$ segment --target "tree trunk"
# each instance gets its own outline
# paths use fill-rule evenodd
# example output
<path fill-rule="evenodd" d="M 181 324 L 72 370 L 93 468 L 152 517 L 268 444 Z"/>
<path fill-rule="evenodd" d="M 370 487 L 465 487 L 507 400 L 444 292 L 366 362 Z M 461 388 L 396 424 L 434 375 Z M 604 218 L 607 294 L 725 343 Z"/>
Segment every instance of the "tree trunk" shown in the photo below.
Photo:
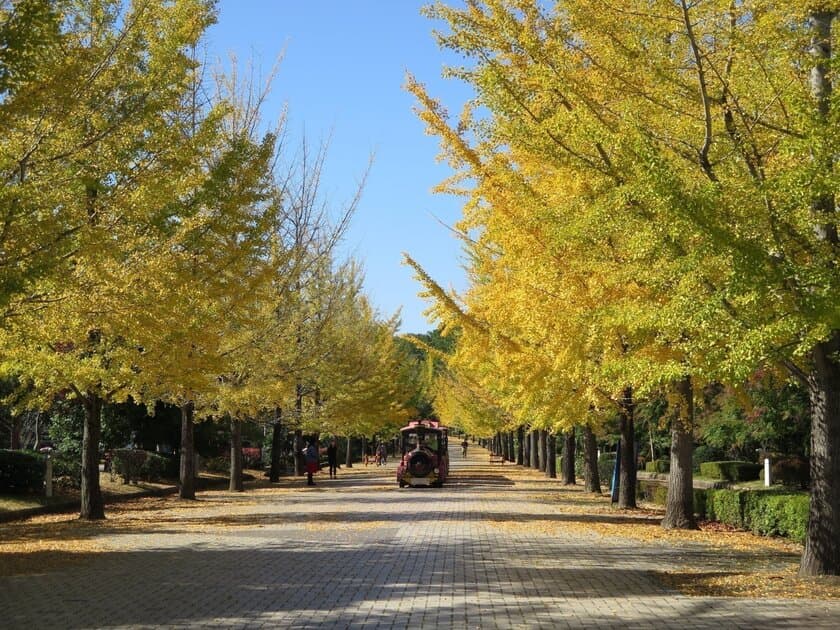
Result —
<path fill-rule="evenodd" d="M 693 495 L 693 464 L 692 460 L 694 413 L 692 380 L 690 376 L 686 376 L 675 384 L 676 392 L 680 397 L 671 419 L 671 434 L 670 467 L 666 505 L 666 513 L 662 523 L 663 527 L 669 529 L 697 529 L 697 524 L 694 516 Z"/>
<path fill-rule="evenodd" d="M 621 450 L 620 481 L 618 507 L 624 509 L 636 508 L 636 469 L 633 392 L 631 387 L 626 387 L 623 393 L 623 397 L 621 401 L 620 420 Z"/>
<path fill-rule="evenodd" d="M 584 481 L 585 491 L 593 493 L 601 494 L 600 480 L 599 476 L 596 439 L 591 427 L 588 424 L 583 426 L 584 448 Z"/>
<path fill-rule="evenodd" d="M 196 477 L 194 450 L 194 423 L 193 416 L 194 404 L 190 402 L 181 407 L 181 442 L 180 446 L 179 497 L 183 499 L 195 499 L 195 475 Z"/>
<path fill-rule="evenodd" d="M 538 430 L 532 430 L 530 436 L 530 467 L 534 469 L 539 469 L 539 455 L 538 434 Z"/>
<path fill-rule="evenodd" d="M 274 421 L 272 429 L 271 458 L 269 477 L 270 482 L 275 483 L 279 481 L 281 465 L 282 433 L 282 411 L 278 406 L 274 413 Z"/>
<path fill-rule="evenodd" d="M 34 438 L 35 440 L 34 445 L 34 449 L 37 453 L 39 451 L 41 446 L 40 441 L 40 423 L 42 415 L 42 411 L 37 411 L 35 418 L 35 434 Z"/>
<path fill-rule="evenodd" d="M 346 450 L 345 465 L 348 468 L 352 468 L 352 438 L 349 436 L 347 436 Z"/>
<path fill-rule="evenodd" d="M 13 450 L 21 450 L 21 439 L 22 417 L 18 414 L 12 415 L 11 422 L 10 449 Z"/>
<path fill-rule="evenodd" d="M 531 434 L 528 429 L 523 427 L 522 432 L 523 467 L 530 467 L 531 459 Z"/>
<path fill-rule="evenodd" d="M 556 453 L 556 434 L 550 433 L 547 437 L 547 468 L 546 473 L 549 478 L 557 478 L 557 468 L 556 464 L 557 460 Z"/>
<path fill-rule="evenodd" d="M 515 443 L 514 432 L 510 431 L 506 433 L 507 437 L 509 458 L 509 462 L 515 463 L 516 459 Z"/>
<path fill-rule="evenodd" d="M 576 481 L 575 470 L 575 458 L 576 456 L 575 431 L 573 427 L 572 429 L 564 434 L 564 443 L 562 473 L 562 480 L 564 485 L 575 485 Z"/>
<path fill-rule="evenodd" d="M 300 428 L 294 430 L 293 445 L 294 454 L 295 476 L 299 477 L 304 475 L 304 459 L 302 451 L 304 447 L 303 445 L 302 432 Z"/>
<path fill-rule="evenodd" d="M 810 459 L 811 485 L 809 519 L 804 552 L 801 560 L 800 575 L 806 576 L 827 575 L 840 575 L 840 481 L 840 360 L 840 331 L 835 331 L 827 341 L 817 345 L 812 353 L 813 368 L 809 376 L 809 392 L 811 408 L 811 454 Z"/>
<path fill-rule="evenodd" d="M 834 330 L 826 341 L 816 345 L 811 353 L 811 371 L 808 377 L 808 384 L 811 412 L 811 455 L 810 460 L 811 488 L 808 529 L 799 574 L 805 576 L 828 575 L 840 575 L 840 463 L 840 330 Z M 809 15 L 809 25 L 812 32 L 811 53 L 816 59 L 811 71 L 811 89 L 820 122 L 824 125 L 832 125 L 831 99 L 833 88 L 831 77 L 832 55 L 832 24 L 838 12 L 813 10 Z M 831 248 L 836 257 L 838 250 L 837 210 L 835 195 L 828 192 L 816 196 L 812 203 L 817 237 Z M 827 179 L 833 175 L 835 157 L 824 150 L 815 158 L 821 161 L 820 168 Z"/>
<path fill-rule="evenodd" d="M 242 446 L 242 427 L 241 422 L 235 419 L 231 419 L 230 424 L 231 433 L 230 454 L 230 475 L 229 490 L 232 492 L 244 492 L 243 471 Z"/>
<path fill-rule="evenodd" d="M 99 445 L 101 433 L 101 419 L 102 401 L 97 395 L 91 395 L 83 400 L 85 414 L 84 421 L 82 451 L 81 490 L 81 501 L 80 518 L 87 520 L 100 520 L 105 518 L 104 511 L 104 503 L 100 488 L 99 465 Z"/>
<path fill-rule="evenodd" d="M 546 468 L 546 431 L 542 429 L 538 433 L 538 443 L 537 447 L 538 453 L 538 470 L 541 472 L 545 472 Z"/>
<path fill-rule="evenodd" d="M 522 426 L 518 426 L 516 432 L 516 438 L 518 447 L 516 451 L 516 463 L 519 465 L 523 465 L 525 459 L 524 444 L 524 429 Z"/>

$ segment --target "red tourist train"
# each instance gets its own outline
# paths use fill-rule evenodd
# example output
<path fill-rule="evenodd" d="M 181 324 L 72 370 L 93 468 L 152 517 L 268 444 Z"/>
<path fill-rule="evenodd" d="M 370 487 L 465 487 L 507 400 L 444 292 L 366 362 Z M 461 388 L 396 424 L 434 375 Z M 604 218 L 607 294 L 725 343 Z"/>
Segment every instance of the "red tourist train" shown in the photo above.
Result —
<path fill-rule="evenodd" d="M 448 452 L 448 429 L 435 420 L 423 419 L 410 422 L 400 430 L 400 441 L 402 457 L 397 468 L 397 481 L 400 487 L 430 486 L 439 487 L 445 482 L 448 476 L 449 457 Z"/>

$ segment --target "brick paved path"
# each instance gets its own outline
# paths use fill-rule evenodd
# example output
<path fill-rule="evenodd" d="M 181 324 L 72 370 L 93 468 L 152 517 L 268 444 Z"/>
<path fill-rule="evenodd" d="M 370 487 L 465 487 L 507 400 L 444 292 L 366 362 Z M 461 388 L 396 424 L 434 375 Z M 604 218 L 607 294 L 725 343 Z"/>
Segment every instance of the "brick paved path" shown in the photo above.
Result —
<path fill-rule="evenodd" d="M 627 627 L 631 628 L 840 627 L 840 602 L 781 601 L 682 596 L 662 586 L 654 575 L 679 563 L 700 567 L 714 565 L 715 553 L 703 546 L 629 543 L 580 530 L 579 519 L 540 499 L 557 484 L 534 472 L 488 462 L 486 451 L 474 447 L 466 461 L 454 453 L 452 482 L 442 489 L 398 489 L 393 479 L 394 466 L 342 469 L 337 482 L 321 477 L 316 488 L 306 489 L 299 480 L 287 480 L 279 487 L 240 494 L 206 493 L 196 505 L 162 501 L 146 517 L 153 520 L 153 531 L 114 524 L 103 527 L 96 540 L 104 550 L 40 572 L 0 577 L 0 628 L 188 627 L 205 626 L 253 627 L 490 628 Z M 534 523 L 563 524 L 575 519 L 579 526 L 535 529 Z"/>

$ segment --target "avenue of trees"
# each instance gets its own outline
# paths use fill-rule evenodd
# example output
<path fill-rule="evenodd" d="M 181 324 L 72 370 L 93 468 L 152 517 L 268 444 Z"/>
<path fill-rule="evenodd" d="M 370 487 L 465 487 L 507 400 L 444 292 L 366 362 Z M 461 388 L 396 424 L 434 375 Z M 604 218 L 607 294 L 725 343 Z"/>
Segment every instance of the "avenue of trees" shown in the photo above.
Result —
<path fill-rule="evenodd" d="M 80 516 L 91 520 L 105 516 L 98 478 L 103 409 L 129 400 L 154 410 L 161 403 L 181 409 L 180 496 L 194 498 L 193 424 L 206 419 L 231 425 L 231 488 L 241 490 L 241 422 L 260 419 L 277 431 L 281 427 L 303 434 L 368 435 L 406 420 L 414 390 L 404 348 L 395 341 L 397 319 L 381 320 L 362 292 L 359 266 L 338 260 L 336 250 L 359 197 L 337 212 L 326 206 L 318 189 L 326 151 L 286 146 L 283 124 L 267 125 L 261 109 L 269 88 L 241 78 L 241 71 L 215 68 L 202 59 L 202 37 L 214 18 L 214 2 L 203 0 L 0 0 L 0 313 L 0 367 L 13 391 L 6 401 L 15 417 L 67 403 L 84 409 Z"/>
<path fill-rule="evenodd" d="M 738 0 L 559 0 L 469 0 L 457 9 L 437 2 L 426 13 L 444 26 L 437 35 L 442 46 L 462 55 L 463 66 L 449 68 L 448 75 L 473 87 L 475 97 L 454 117 L 410 75 L 406 86 L 417 98 L 419 115 L 439 141 L 454 174 L 439 190 L 464 196 L 463 217 L 456 227 L 464 242 L 470 286 L 463 296 L 444 291 L 409 258 L 445 334 L 458 338 L 452 350 L 438 353 L 446 367 L 436 378 L 436 405 L 442 418 L 481 436 L 529 430 L 541 441 L 582 426 L 587 439 L 607 418 L 620 417 L 622 459 L 620 507 L 635 506 L 634 420 L 641 401 L 665 399 L 671 434 L 671 470 L 664 527 L 695 528 L 692 504 L 692 451 L 698 393 L 716 385 L 737 390 L 759 371 L 799 382 L 810 400 L 811 515 L 800 570 L 803 575 L 840 574 L 840 246 L 837 227 L 837 157 L 840 153 L 840 94 L 832 87 L 840 63 L 833 47 L 838 11 L 837 3 L 808 0 L 742 2 Z M 531 454 L 544 446 L 531 442 Z"/>

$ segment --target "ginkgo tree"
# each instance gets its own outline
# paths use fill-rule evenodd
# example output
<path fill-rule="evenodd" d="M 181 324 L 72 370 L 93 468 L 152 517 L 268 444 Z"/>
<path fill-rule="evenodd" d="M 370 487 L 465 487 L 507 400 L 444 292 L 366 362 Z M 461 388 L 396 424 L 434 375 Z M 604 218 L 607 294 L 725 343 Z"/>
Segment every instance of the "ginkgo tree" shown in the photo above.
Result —
<path fill-rule="evenodd" d="M 95 2 L 79 7 L 68 3 L 61 18 L 65 46 L 88 64 L 85 91 L 72 97 L 81 101 L 80 124 L 55 123 L 62 132 L 76 134 L 71 152 L 51 158 L 52 168 L 60 168 L 64 173 L 48 185 L 61 189 L 66 198 L 56 206 L 48 197 L 39 212 L 60 216 L 62 222 L 73 227 L 72 248 L 51 271 L 14 297 L 15 318 L 9 318 L 2 333 L 4 368 L 19 376 L 33 398 L 45 405 L 55 394 L 79 398 L 85 409 L 82 479 L 82 518 L 103 518 L 103 508 L 98 479 L 100 415 L 103 401 L 120 401 L 137 392 L 144 356 L 143 313 L 132 308 L 131 294 L 137 287 L 133 261 L 167 231 L 176 213 L 171 202 L 188 192 L 187 180 L 197 167 L 192 145 L 183 144 L 170 118 L 178 111 L 194 67 L 187 53 L 213 19 L 212 7 L 206 1 L 177 3 L 151 2 L 125 5 L 119 2 Z"/>
<path fill-rule="evenodd" d="M 574 368 L 580 385 L 616 398 L 632 413 L 630 394 L 666 386 L 675 389 L 672 455 L 679 470 L 685 468 L 691 433 L 691 384 L 713 379 L 737 383 L 758 366 L 779 363 L 809 384 L 813 404 L 812 499 L 808 540 L 802 563 L 803 574 L 839 572 L 840 559 L 831 541 L 840 533 L 837 446 L 840 433 L 837 392 L 837 244 L 834 203 L 837 127 L 830 72 L 836 63 L 830 39 L 837 12 L 829 4 L 801 1 L 780 6 L 770 3 L 690 2 L 606 4 L 587 0 L 568 0 L 551 9 L 535 1 L 475 1 L 455 10 L 439 3 L 428 11 L 451 27 L 440 42 L 470 57 L 475 64 L 451 72 L 474 85 L 484 118 L 475 119 L 468 109 L 457 126 L 447 124 L 440 108 L 415 85 L 426 119 L 461 177 L 477 182 L 486 204 L 470 203 L 466 227 L 486 229 L 488 244 L 512 243 L 492 230 L 492 221 L 505 214 L 519 218 L 519 233 L 529 236 L 533 247 L 514 262 L 524 268 L 545 254 L 544 271 L 580 272 L 591 307 L 579 311 L 577 301 L 563 303 L 556 316 L 577 311 L 591 324 L 580 369 Z M 690 479 L 673 474 L 669 500 L 679 497 L 685 517 Z M 554 192 L 572 185 L 580 190 L 558 201 Z M 518 215 L 511 200 L 527 196 Z M 613 378 L 613 391 L 603 391 Z"/>

